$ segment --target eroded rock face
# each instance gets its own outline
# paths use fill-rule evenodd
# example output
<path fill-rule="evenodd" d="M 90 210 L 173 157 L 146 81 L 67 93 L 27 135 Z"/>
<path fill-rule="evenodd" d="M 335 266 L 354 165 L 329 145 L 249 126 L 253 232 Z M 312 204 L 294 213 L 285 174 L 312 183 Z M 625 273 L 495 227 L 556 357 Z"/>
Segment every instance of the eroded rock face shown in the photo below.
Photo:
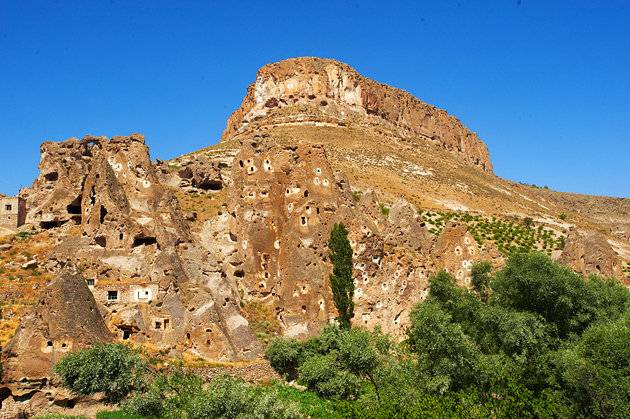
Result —
<path fill-rule="evenodd" d="M 322 148 L 308 145 L 285 147 L 262 143 L 245 143 L 234 161 L 232 172 L 233 182 L 228 200 L 229 230 L 227 237 L 234 249 L 229 258 L 229 275 L 236 279 L 246 296 L 273 303 L 286 335 L 297 337 L 313 334 L 333 316 L 334 309 L 327 279 L 329 273 L 326 246 L 331 225 L 348 217 L 349 209 Z"/>
<path fill-rule="evenodd" d="M 142 136 L 135 134 L 130 136 L 79 142 L 89 148 L 89 159 L 84 159 L 84 170 L 75 174 L 72 184 L 80 185 L 79 215 L 76 222 L 80 224 L 81 238 L 72 237 L 60 232 L 62 241 L 52 253 L 45 267 L 55 273 L 69 264 L 80 267 L 111 331 L 120 339 L 140 343 L 152 343 L 162 350 L 178 353 L 188 351 L 203 357 L 227 360 L 257 357 L 261 348 L 240 312 L 238 295 L 212 254 L 194 241 L 178 203 L 172 191 L 161 184 Z M 56 193 L 48 188 L 30 190 L 46 201 L 46 193 Z M 69 147 L 51 147 L 62 151 L 76 146 L 76 140 L 70 140 Z M 46 155 L 52 161 L 63 161 L 62 156 Z"/>
<path fill-rule="evenodd" d="M 232 160 L 231 156 L 219 158 L 211 158 L 206 153 L 202 153 L 180 158 L 177 164 L 172 167 L 166 162 L 161 162 L 158 166 L 160 181 L 164 184 L 172 187 L 176 187 L 188 192 L 206 192 L 213 193 L 220 192 L 230 181 L 229 175 L 230 171 L 225 169 L 229 168 Z"/>
<path fill-rule="evenodd" d="M 620 258 L 602 234 L 594 231 L 579 231 L 574 229 L 569 234 L 566 240 L 565 247 L 559 259 L 560 262 L 568 266 L 575 271 L 584 275 L 596 274 L 607 277 L 622 278 Z"/>
<path fill-rule="evenodd" d="M 39 166 L 40 174 L 31 187 L 21 191 L 20 196 L 26 200 L 27 213 L 26 222 L 44 228 L 51 228 L 60 226 L 72 220 L 76 225 L 81 223 L 81 205 L 83 182 L 89 170 L 92 159 L 92 149 L 100 144 L 105 138 L 88 136 L 81 140 L 72 138 L 63 142 L 44 142 L 40 148 L 40 161 Z"/>
<path fill-rule="evenodd" d="M 52 378 L 52 366 L 70 351 L 74 351 L 99 343 L 111 342 L 114 338 L 107 328 L 98 308 L 97 304 L 82 275 L 64 271 L 44 290 L 38 302 L 33 309 L 22 321 L 16 333 L 3 352 L 3 362 L 4 369 L 3 382 L 28 382 L 32 381 L 45 382 Z"/>
<path fill-rule="evenodd" d="M 110 248 L 131 248 L 139 246 L 156 244 L 165 248 L 190 239 L 187 227 L 181 216 L 178 203 L 170 192 L 161 185 L 149 157 L 149 153 L 142 136 L 137 134 L 127 137 L 115 137 L 110 141 L 103 141 L 98 148 L 93 150 L 93 160 L 89 171 L 83 182 L 81 205 L 83 214 L 81 224 L 85 235 L 93 238 L 99 246 Z"/>
<path fill-rule="evenodd" d="M 388 219 L 389 227 L 387 230 L 385 239 L 388 244 L 394 246 L 403 245 L 416 252 L 425 255 L 429 254 L 432 246 L 432 238 L 418 214 L 417 209 L 403 198 L 399 198 L 389 209 Z"/>
<path fill-rule="evenodd" d="M 355 297 L 355 323 L 371 327 L 379 323 L 386 332 L 401 336 L 404 332 L 411 308 L 426 295 L 428 277 L 435 270 L 429 258 L 433 240 L 417 215 L 417 209 L 402 198 L 393 205 L 388 218 L 383 215 L 376 194 L 367 191 L 357 202 L 347 180 L 341 173 L 333 173 L 323 148 L 301 142 L 291 146 L 281 146 L 263 139 L 244 143 L 232 163 L 227 211 L 219 225 L 228 226 L 228 231 L 212 235 L 202 232 L 202 242 L 216 243 L 211 237 L 224 237 L 224 270 L 237 284 L 244 299 L 261 301 L 272 306 L 286 336 L 306 337 L 317 333 L 323 325 L 333 320 L 337 315 L 332 298 L 329 281 L 331 269 L 326 246 L 333 223 L 342 222 L 346 225 L 354 255 Z M 206 248 L 217 248 L 213 243 Z"/>
<path fill-rule="evenodd" d="M 489 246 L 485 248 L 481 248 L 465 226 L 452 222 L 447 225 L 435 244 L 432 250 L 432 256 L 438 269 L 444 269 L 453 275 L 459 285 L 469 287 L 471 284 L 471 273 L 472 267 L 475 262 L 486 261 L 490 262 L 494 268 L 501 267 L 504 263 L 503 258 L 499 251 L 493 246 Z"/>
<path fill-rule="evenodd" d="M 347 65 L 333 60 L 316 58 L 295 58 L 266 65 L 259 70 L 254 84 L 250 86 L 240 108 L 234 112 L 228 121 L 223 140 L 240 133 L 254 130 L 262 124 L 300 124 L 322 126 L 331 125 L 338 126 L 358 119 L 360 123 L 385 124 L 405 132 L 406 136 L 417 140 L 434 142 L 455 155 L 463 162 L 480 168 L 485 171 L 492 172 L 492 167 L 486 146 L 478 137 L 445 111 L 424 103 L 406 92 L 365 78 Z M 294 109 L 290 112 L 275 112 L 283 109 Z"/>

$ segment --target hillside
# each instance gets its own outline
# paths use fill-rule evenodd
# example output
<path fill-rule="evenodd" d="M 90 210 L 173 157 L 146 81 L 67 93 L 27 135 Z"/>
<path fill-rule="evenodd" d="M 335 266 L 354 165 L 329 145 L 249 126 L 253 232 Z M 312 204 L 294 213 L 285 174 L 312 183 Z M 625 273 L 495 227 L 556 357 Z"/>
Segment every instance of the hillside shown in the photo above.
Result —
<path fill-rule="evenodd" d="M 86 346 L 85 336 L 62 327 L 65 315 L 43 317 L 51 300 L 56 314 L 66 309 L 91 315 L 99 326 L 90 332 L 103 341 L 121 341 L 142 347 L 162 361 L 185 359 L 189 364 L 213 362 L 258 365 L 269 339 L 279 335 L 303 340 L 317 335 L 338 316 L 329 281 L 332 268 L 328 255 L 329 232 L 337 222 L 346 225 L 353 253 L 354 323 L 401 339 L 409 331 L 412 307 L 427 298 L 430 278 L 443 269 L 451 273 L 459 287 L 470 288 L 473 264 L 487 260 L 496 272 L 511 254 L 540 251 L 583 275 L 598 274 L 630 285 L 630 200 L 563 193 L 507 181 L 494 175 L 489 152 L 481 139 L 453 116 L 398 89 L 364 78 L 346 64 L 327 59 L 295 58 L 260 68 L 240 107 L 231 115 L 219 144 L 167 161 L 153 162 L 142 134 L 109 138 L 89 136 L 42 144 L 38 178 L 19 194 L 26 204 L 26 224 L 1 239 L 0 266 L 3 311 L 0 326 L 3 362 L 18 371 L 35 371 L 6 377 L 0 395 L 19 399 L 40 383 L 49 383 L 58 354 Z M 94 299 L 63 297 L 66 289 L 84 297 L 89 290 Z M 24 347 L 39 351 L 33 361 Z"/>

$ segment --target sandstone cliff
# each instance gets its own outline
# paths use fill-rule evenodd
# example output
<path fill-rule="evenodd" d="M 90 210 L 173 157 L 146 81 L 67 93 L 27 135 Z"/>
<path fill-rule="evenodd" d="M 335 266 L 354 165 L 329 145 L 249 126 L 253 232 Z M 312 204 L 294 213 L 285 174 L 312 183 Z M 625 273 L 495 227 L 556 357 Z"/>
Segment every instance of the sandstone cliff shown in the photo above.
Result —
<path fill-rule="evenodd" d="M 266 65 L 258 71 L 255 83 L 250 86 L 241 106 L 229 119 L 222 139 L 225 140 L 237 134 L 258 129 L 263 125 L 309 125 L 321 126 L 330 125 L 343 126 L 350 124 L 384 125 L 388 129 L 394 130 L 418 148 L 428 141 L 435 143 L 457 156 L 459 160 L 492 173 L 492 166 L 486 146 L 477 136 L 445 111 L 425 103 L 406 92 L 374 81 L 362 76 L 349 66 L 333 60 L 317 58 L 296 58 Z M 294 112 L 282 112 L 292 108 Z"/>

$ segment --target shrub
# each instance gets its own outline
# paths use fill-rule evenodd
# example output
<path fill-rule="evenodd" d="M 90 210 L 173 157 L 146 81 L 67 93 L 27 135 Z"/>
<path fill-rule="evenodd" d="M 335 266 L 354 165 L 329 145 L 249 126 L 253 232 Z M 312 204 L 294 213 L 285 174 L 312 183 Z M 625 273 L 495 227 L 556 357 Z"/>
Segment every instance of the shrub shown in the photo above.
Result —
<path fill-rule="evenodd" d="M 276 391 L 265 391 L 247 384 L 242 380 L 227 376 L 221 376 L 214 379 L 205 390 L 201 378 L 192 374 L 177 370 L 172 372 L 159 375 L 150 383 L 146 391 L 135 395 L 124 403 L 122 412 L 131 418 L 140 417 L 153 417 L 176 418 L 185 417 L 190 419 L 203 418 L 269 418 L 290 419 L 300 417 L 296 404 L 281 399 Z"/>
<path fill-rule="evenodd" d="M 299 412 L 294 404 L 280 400 L 275 393 L 269 393 L 260 397 L 255 392 L 253 388 L 246 384 L 242 380 L 227 376 L 223 376 L 213 380 L 208 390 L 200 392 L 193 397 L 189 407 L 186 411 L 186 417 L 190 419 L 221 418 L 235 418 L 239 417 L 291 419 L 300 417 Z"/>
<path fill-rule="evenodd" d="M 297 378 L 297 369 L 301 361 L 302 355 L 302 344 L 294 339 L 282 338 L 275 338 L 266 349 L 265 356 L 269 360 L 271 365 L 277 372 L 291 380 Z"/>
<path fill-rule="evenodd" d="M 337 358 L 338 352 L 334 351 L 325 355 L 314 355 L 306 359 L 299 368 L 299 381 L 309 389 L 324 397 L 334 397 L 346 399 L 355 398 L 359 393 L 361 384 L 359 378 L 352 374 L 343 370 Z"/>
<path fill-rule="evenodd" d="M 143 419 L 148 416 L 130 413 L 120 410 L 117 411 L 105 411 L 97 413 L 96 419 Z M 65 419 L 69 418 L 66 416 L 64 416 Z"/>
<path fill-rule="evenodd" d="M 91 348 L 71 353 L 66 356 L 54 366 L 55 373 L 59 375 L 63 385 L 78 394 L 87 395 L 104 392 L 109 401 L 115 402 L 123 398 L 133 390 L 141 387 L 143 376 L 146 372 L 144 363 L 138 353 L 121 344 L 101 344 Z"/>
<path fill-rule="evenodd" d="M 344 329 L 349 329 L 351 325 L 351 320 L 354 315 L 354 306 L 353 302 L 354 286 L 352 275 L 352 258 L 353 254 L 352 249 L 348 240 L 348 232 L 343 224 L 338 223 L 333 226 L 328 244 L 329 256 L 333 265 L 333 272 L 330 277 L 331 286 L 333 294 L 333 299 L 339 315 L 338 319 L 340 326 Z"/>
<path fill-rule="evenodd" d="M 386 217 L 388 217 L 390 212 L 390 208 L 386 206 L 382 203 L 379 203 L 379 207 L 381 211 L 382 214 Z"/>

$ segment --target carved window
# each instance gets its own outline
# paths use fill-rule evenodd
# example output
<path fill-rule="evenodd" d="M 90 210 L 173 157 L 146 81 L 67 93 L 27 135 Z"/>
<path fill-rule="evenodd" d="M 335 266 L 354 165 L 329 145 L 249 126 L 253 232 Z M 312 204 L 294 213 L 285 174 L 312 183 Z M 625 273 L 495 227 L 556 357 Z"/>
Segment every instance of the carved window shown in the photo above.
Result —
<path fill-rule="evenodd" d="M 12 211 L 12 205 L 10 204 L 6 204 L 5 206 L 5 210 L 8 211 Z"/>
<path fill-rule="evenodd" d="M 109 290 L 107 294 L 107 300 L 110 301 L 117 301 L 118 299 L 118 291 L 116 290 Z"/>

